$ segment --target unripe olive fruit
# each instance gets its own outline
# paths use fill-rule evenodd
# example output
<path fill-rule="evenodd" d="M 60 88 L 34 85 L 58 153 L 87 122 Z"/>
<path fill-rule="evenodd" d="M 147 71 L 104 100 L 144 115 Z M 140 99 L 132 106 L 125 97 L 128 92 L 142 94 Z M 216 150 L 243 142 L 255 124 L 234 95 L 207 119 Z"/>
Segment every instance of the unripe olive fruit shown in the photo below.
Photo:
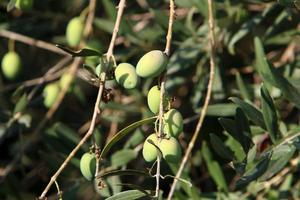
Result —
<path fill-rule="evenodd" d="M 89 153 L 85 153 L 81 158 L 80 163 L 80 169 L 83 176 L 88 180 L 92 180 L 95 174 L 96 166 L 96 159 L 94 154 Z"/>
<path fill-rule="evenodd" d="M 154 161 L 157 157 L 158 153 L 157 155 L 157 150 L 155 146 L 151 144 L 147 141 L 149 139 L 153 141 L 155 145 L 156 144 L 157 146 L 158 142 L 157 137 L 155 133 L 154 133 L 150 135 L 146 138 L 146 139 L 143 145 L 143 149 L 142 153 L 145 160 L 145 161 L 150 162 Z"/>
<path fill-rule="evenodd" d="M 67 83 L 71 81 L 71 82 L 68 89 L 66 90 L 69 92 L 71 92 L 73 90 L 74 84 L 73 85 L 74 80 L 72 80 L 73 78 L 71 74 L 69 73 L 64 73 L 61 77 L 59 83 L 60 88 L 63 88 Z"/>
<path fill-rule="evenodd" d="M 74 17 L 76 18 L 71 19 L 68 24 L 67 26 L 66 33 L 66 38 L 68 43 L 71 47 L 75 47 L 78 46 L 82 37 L 84 26 L 84 25 L 82 21 L 79 17 Z"/>
<path fill-rule="evenodd" d="M 168 136 L 177 137 L 182 132 L 183 126 L 183 118 L 179 111 L 175 109 L 172 109 L 170 110 L 164 114 L 164 122 L 163 129 L 164 133 L 168 135 Z"/>
<path fill-rule="evenodd" d="M 182 153 L 180 145 L 178 141 L 174 137 L 170 137 L 170 138 L 162 140 L 159 146 L 165 160 L 170 163 L 176 163 L 180 162 L 181 157 Z"/>
<path fill-rule="evenodd" d="M 118 65 L 115 70 L 115 78 L 118 83 L 126 89 L 131 89 L 136 87 L 138 82 L 138 77 L 136 73 L 135 69 L 131 64 L 127 63 L 122 63 Z"/>
<path fill-rule="evenodd" d="M 17 9 L 27 11 L 31 9 L 33 4 L 33 0 L 16 0 L 15 6 Z"/>
<path fill-rule="evenodd" d="M 147 53 L 138 61 L 136 69 L 137 75 L 144 78 L 149 78 L 158 76 L 161 72 L 163 72 L 166 67 L 167 61 L 168 60 L 167 57 L 162 51 L 158 50 L 154 50 Z"/>
<path fill-rule="evenodd" d="M 50 108 L 54 103 L 55 102 L 60 91 L 60 88 L 58 83 L 51 83 L 47 85 L 46 86 L 43 91 L 44 101 L 44 105 L 48 108 Z"/>
<path fill-rule="evenodd" d="M 12 51 L 5 54 L 2 60 L 2 70 L 3 74 L 7 79 L 12 80 L 16 79 L 19 74 L 21 70 L 21 60 L 19 56 L 16 52 L 15 52 Z"/>
<path fill-rule="evenodd" d="M 148 106 L 152 113 L 157 114 L 159 112 L 160 102 L 160 90 L 157 85 L 155 86 L 153 86 L 149 91 L 147 97 Z M 166 107 L 168 104 L 167 98 L 165 97 L 163 102 L 163 106 Z"/>

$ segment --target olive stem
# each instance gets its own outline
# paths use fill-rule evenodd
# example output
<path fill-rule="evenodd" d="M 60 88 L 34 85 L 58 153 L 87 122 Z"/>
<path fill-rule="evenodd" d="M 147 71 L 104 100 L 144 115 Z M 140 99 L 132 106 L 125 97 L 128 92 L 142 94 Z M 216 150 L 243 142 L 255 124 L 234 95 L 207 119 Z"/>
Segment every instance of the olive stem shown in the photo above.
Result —
<path fill-rule="evenodd" d="M 40 196 L 39 199 L 45 199 L 47 193 L 52 185 L 60 174 L 70 161 L 75 155 L 82 145 L 87 141 L 89 137 L 93 134 L 96 122 L 96 119 L 99 113 L 99 105 L 101 101 L 106 79 L 106 70 L 100 74 L 99 90 L 98 91 L 97 98 L 95 104 L 92 118 L 91 123 L 89 129 L 85 135 L 71 152 L 62 164 L 57 171 L 52 177 L 50 181 Z M 120 0 L 118 8 L 118 12 L 113 34 L 111 40 L 107 55 L 107 60 L 109 61 L 113 54 L 113 51 L 115 42 L 118 32 L 124 8 L 125 8 L 125 4 L 126 0 Z M 90 2 L 90 6 L 95 10 L 95 8 L 96 0 L 91 0 Z M 90 17 L 88 16 L 87 22 L 92 22 L 94 17 Z M 92 12 L 88 15 L 94 15 L 94 12 Z M 76 58 L 74 62 L 77 60 Z"/>
<path fill-rule="evenodd" d="M 165 71 L 161 76 L 160 83 L 161 81 L 160 88 L 160 97 L 159 116 L 159 124 L 157 136 L 158 136 L 158 146 L 160 149 L 160 145 L 163 135 L 163 124 L 164 106 L 165 90 L 166 76 L 167 72 Z M 166 46 L 164 52 L 168 57 L 170 55 L 170 51 L 172 39 L 173 25 L 175 13 L 175 5 L 174 0 L 170 0 L 169 11 L 169 18 L 168 31 L 166 37 Z M 161 159 L 159 155 L 158 154 L 157 159 L 156 178 L 156 184 L 155 197 L 159 199 L 160 179 L 161 175 L 160 174 L 160 165 Z"/>
<path fill-rule="evenodd" d="M 214 80 L 215 62 L 216 46 L 214 33 L 215 21 L 214 23 L 213 9 L 212 0 L 207 0 L 208 4 L 208 13 L 209 17 L 208 22 L 209 23 L 210 49 L 211 53 L 210 58 L 210 69 L 209 82 L 207 88 L 207 93 L 206 95 L 204 104 L 200 114 L 199 120 L 198 122 L 192 138 L 190 142 L 183 158 L 180 165 L 179 169 L 176 174 L 175 179 L 174 179 L 170 190 L 168 196 L 168 200 L 171 200 L 174 193 L 177 182 L 181 175 L 185 165 L 189 157 L 194 146 L 196 140 L 200 132 L 204 119 L 206 115 L 207 109 L 211 98 L 213 81 Z"/>
<path fill-rule="evenodd" d="M 40 40 L 35 39 L 27 36 L 10 31 L 6 30 L 0 30 L 0 36 L 3 37 L 20 42 L 33 46 L 43 49 L 59 54 L 64 55 L 68 55 L 67 53 L 58 48 L 53 44 Z"/>

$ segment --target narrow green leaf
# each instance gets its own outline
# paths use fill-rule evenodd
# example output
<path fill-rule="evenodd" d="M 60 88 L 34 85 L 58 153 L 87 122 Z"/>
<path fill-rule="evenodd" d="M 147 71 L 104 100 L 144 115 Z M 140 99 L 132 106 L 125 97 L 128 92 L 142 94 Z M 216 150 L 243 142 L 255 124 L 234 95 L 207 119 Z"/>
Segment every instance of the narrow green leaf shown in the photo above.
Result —
<path fill-rule="evenodd" d="M 102 173 L 97 176 L 97 178 L 104 178 L 112 176 L 130 176 L 134 175 L 135 176 L 140 176 L 151 177 L 147 171 L 138 170 L 130 169 L 126 169 L 124 170 L 114 170 Z"/>
<path fill-rule="evenodd" d="M 256 164 L 250 169 L 238 180 L 236 184 L 237 188 L 241 188 L 245 186 L 251 182 L 257 179 L 267 170 L 272 153 L 268 153 Z"/>
<path fill-rule="evenodd" d="M 209 172 L 212 177 L 212 178 L 218 187 L 219 189 L 227 191 L 228 190 L 226 181 L 224 177 L 224 175 L 220 166 L 212 157 L 211 153 L 208 146 L 204 141 L 202 147 L 202 152 L 203 158 L 204 158 Z"/>
<path fill-rule="evenodd" d="M 246 99 L 250 101 L 252 99 L 252 95 L 251 95 L 247 86 L 241 76 L 240 73 L 237 72 L 236 75 L 236 82 L 241 95 L 243 99 Z"/>
<path fill-rule="evenodd" d="M 241 144 L 243 148 L 245 153 L 247 154 L 252 144 L 250 126 L 248 120 L 245 115 L 242 109 L 241 108 L 237 108 L 236 111 L 235 122 L 236 120 L 236 128 L 238 135 L 238 140 Z"/>
<path fill-rule="evenodd" d="M 234 155 L 238 162 L 243 162 L 243 160 L 244 160 L 246 156 L 240 143 L 230 135 L 229 135 L 227 140 L 225 141 L 225 145 L 230 148 L 233 153 L 234 151 Z"/>
<path fill-rule="evenodd" d="M 102 1 L 104 8 L 104 9 L 111 20 L 115 20 L 115 19 L 117 15 L 116 8 L 112 1 L 110 0 L 104 0 Z"/>
<path fill-rule="evenodd" d="M 299 102 L 300 96 L 300 92 L 285 78 L 267 61 L 263 47 L 262 43 L 258 37 L 256 37 L 254 41 L 255 45 L 256 66 L 256 69 L 262 77 L 265 82 L 267 82 L 280 89 L 283 94 L 283 96 L 295 104 L 296 107 L 300 108 L 300 100 Z"/>
<path fill-rule="evenodd" d="M 141 191 L 139 190 L 126 190 L 128 191 L 121 192 L 108 198 L 105 199 L 108 200 L 132 200 L 139 199 L 143 197 L 144 198 L 148 196 L 149 198 L 149 194 Z"/>
<path fill-rule="evenodd" d="M 218 136 L 214 134 L 210 134 L 210 141 L 214 150 L 223 158 L 229 161 L 231 161 L 235 159 L 234 157 L 234 153 L 230 150 Z"/>
<path fill-rule="evenodd" d="M 255 124 L 266 130 L 265 123 L 264 124 L 263 114 L 255 107 L 249 103 L 241 100 L 240 99 L 235 97 L 228 98 L 239 106 L 244 112 L 249 120 L 250 120 Z"/>
<path fill-rule="evenodd" d="M 107 20 L 102 18 L 96 17 L 93 22 L 96 27 L 110 34 L 113 32 L 114 22 L 110 20 Z"/>
<path fill-rule="evenodd" d="M 259 179 L 261 181 L 265 181 L 271 178 L 286 166 L 286 165 L 290 160 L 294 154 L 295 152 L 295 147 L 291 145 L 287 144 L 283 145 L 281 145 L 277 147 L 274 149 L 273 150 L 272 156 L 270 162 L 266 171 Z"/>
<path fill-rule="evenodd" d="M 68 53 L 74 57 L 84 57 L 95 56 L 99 56 L 99 57 L 101 56 L 100 52 L 97 51 L 93 49 L 85 48 L 81 49 L 78 51 L 76 51 L 76 52 L 68 48 L 61 45 L 55 45 L 59 48 Z"/>
<path fill-rule="evenodd" d="M 111 157 L 111 165 L 114 167 L 118 167 L 123 166 L 128 164 L 126 163 L 130 163 L 129 162 L 137 157 L 137 152 L 131 149 L 122 149 L 122 150 L 115 152 Z"/>
<path fill-rule="evenodd" d="M 268 132 L 273 143 L 275 144 L 279 136 L 278 121 L 275 105 L 274 106 L 273 100 L 269 93 L 267 89 L 264 85 L 262 85 L 261 90 L 261 101 L 263 116 Z"/>
<path fill-rule="evenodd" d="M 23 111 L 26 107 L 28 103 L 27 96 L 28 95 L 24 94 L 22 96 L 18 101 L 14 109 L 13 113 L 15 114 L 15 113 Z"/>
<path fill-rule="evenodd" d="M 237 132 L 236 125 L 235 121 L 231 119 L 223 118 L 219 118 L 219 121 L 221 125 L 225 130 L 227 132 L 236 140 L 239 141 L 239 133 Z"/>
<path fill-rule="evenodd" d="M 156 119 L 156 115 L 155 117 L 152 117 L 141 120 L 134 123 L 126 127 L 120 131 L 106 144 L 101 153 L 100 157 L 103 158 L 108 152 L 113 145 L 124 137 L 128 134 L 132 132 L 138 127 L 144 124 L 150 123 L 154 121 Z"/>
<path fill-rule="evenodd" d="M 209 105 L 207 111 L 207 116 L 212 116 L 225 117 L 234 116 L 235 112 L 235 110 L 237 107 L 235 104 L 231 103 L 221 103 L 219 104 Z M 201 108 L 195 110 L 200 113 L 201 112 Z"/>

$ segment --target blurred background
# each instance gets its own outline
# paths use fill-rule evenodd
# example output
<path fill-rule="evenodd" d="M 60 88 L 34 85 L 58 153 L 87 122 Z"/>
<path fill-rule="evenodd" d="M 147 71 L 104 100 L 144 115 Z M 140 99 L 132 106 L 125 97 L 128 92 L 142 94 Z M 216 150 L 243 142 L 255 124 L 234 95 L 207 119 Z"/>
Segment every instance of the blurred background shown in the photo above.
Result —
<path fill-rule="evenodd" d="M 98 88 L 89 83 L 98 75 L 95 71 L 99 59 L 90 57 L 82 60 L 89 68 L 84 80 L 79 73 L 84 68 L 81 63 L 71 90 L 67 93 L 57 110 L 45 124 L 41 124 L 48 110 L 44 103 L 44 88 L 51 83 L 58 81 L 61 75 L 72 66 L 72 59 L 53 45 L 58 44 L 66 46 L 74 50 L 79 50 L 69 46 L 66 39 L 66 27 L 71 19 L 78 16 L 86 16 L 89 0 L 70 0 L 66 1 L 52 0 L 34 1 L 29 9 L 14 8 L 8 0 L 0 0 L 0 59 L 9 51 L 14 50 L 20 57 L 22 70 L 14 80 L 7 79 L 1 71 L 0 85 L 0 199 L 33 199 L 39 196 L 52 176 L 70 152 L 87 131 L 91 120 Z M 190 188 L 184 183 L 180 182 L 181 189 L 176 190 L 174 199 L 257 199 L 298 199 L 300 194 L 299 169 L 291 168 L 276 185 L 262 186 L 255 182 L 241 188 L 234 187 L 239 177 L 233 167 L 211 147 L 209 133 L 215 133 L 240 159 L 244 156 L 239 143 L 227 135 L 217 118 L 235 119 L 237 105 L 227 98 L 235 96 L 260 107 L 260 90 L 262 78 L 255 66 L 254 37 L 259 37 L 262 42 L 267 58 L 278 71 L 292 83 L 295 88 L 300 89 L 300 42 L 299 5 L 297 1 L 229 0 L 218 0 L 213 2 L 216 25 L 217 63 L 212 98 L 203 127 L 184 172 L 183 178 L 191 182 L 194 186 Z M 166 88 L 169 95 L 174 98 L 172 106 L 180 111 L 184 119 L 184 130 L 179 139 L 184 152 L 192 136 L 206 92 L 209 75 L 209 44 L 206 0 L 176 0 L 176 18 L 174 25 L 170 59 L 167 68 L 167 79 Z M 168 1 L 158 0 L 127 1 L 114 53 L 117 63 L 126 62 L 136 65 L 140 57 L 149 51 L 156 49 L 164 50 L 168 21 Z M 138 88 L 131 90 L 122 89 L 113 79 L 107 82 L 106 87 L 112 91 L 112 100 L 106 103 L 101 102 L 101 117 L 96 121 L 95 139 L 100 148 L 120 130 L 136 121 L 153 116 L 148 108 L 146 96 L 149 89 L 159 81 L 155 79 L 141 79 Z M 155 179 L 141 176 L 111 176 L 104 179 L 107 187 L 101 190 L 93 181 L 86 181 L 79 171 L 79 162 L 81 155 L 89 150 L 93 140 L 88 140 L 79 151 L 59 177 L 58 182 L 63 194 L 63 199 L 102 199 L 132 188 L 129 184 L 138 185 L 148 190 L 155 190 Z M 148 170 L 152 165 L 143 160 L 141 153 L 143 142 L 148 135 L 154 132 L 153 124 L 144 124 L 116 143 L 101 164 L 101 170 L 126 169 Z M 103 54 L 107 51 L 113 30 L 118 0 L 102 0 L 97 2 L 91 32 L 85 39 L 85 47 L 93 48 Z M 299 109 L 286 99 L 279 89 L 269 84 L 268 88 L 276 106 L 281 132 L 299 128 Z M 270 145 L 264 130 L 251 123 L 252 134 L 260 152 Z M 162 179 L 161 189 L 163 197 L 167 196 L 173 178 Z M 162 175 L 175 174 L 177 168 L 162 162 Z M 54 184 L 48 194 L 48 199 L 58 199 Z M 37 40 L 47 42 L 54 51 L 39 47 Z M 43 76 L 52 68 L 58 69 L 53 73 Z M 30 38 L 22 39 L 22 35 Z"/>

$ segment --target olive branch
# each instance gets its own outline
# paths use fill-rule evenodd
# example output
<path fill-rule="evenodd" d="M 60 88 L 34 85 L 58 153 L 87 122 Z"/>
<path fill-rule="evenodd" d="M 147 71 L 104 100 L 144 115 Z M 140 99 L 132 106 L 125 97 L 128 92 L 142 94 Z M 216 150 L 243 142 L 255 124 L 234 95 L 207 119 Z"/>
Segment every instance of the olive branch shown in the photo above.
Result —
<path fill-rule="evenodd" d="M 106 72 L 107 66 L 106 68 L 100 75 L 100 79 L 99 88 L 96 101 L 95 104 L 93 113 L 92 118 L 89 129 L 85 135 L 71 152 L 56 172 L 51 178 L 48 184 L 40 196 L 39 199 L 45 199 L 47 193 L 52 185 L 57 179 L 60 174 L 75 155 L 76 153 L 83 144 L 87 141 L 89 137 L 93 134 L 96 122 L 96 118 L 100 113 L 99 105 L 101 101 L 106 79 Z M 107 63 L 110 63 L 109 62 L 111 58 L 112 60 L 115 41 L 118 33 L 121 20 L 125 6 L 126 0 L 121 0 L 119 1 L 117 17 L 115 22 L 114 29 L 108 50 L 106 54 Z M 91 0 L 95 3 L 93 5 L 95 9 L 95 6 L 96 0 Z M 77 58 L 74 62 L 77 60 L 77 62 L 81 59 Z"/>

